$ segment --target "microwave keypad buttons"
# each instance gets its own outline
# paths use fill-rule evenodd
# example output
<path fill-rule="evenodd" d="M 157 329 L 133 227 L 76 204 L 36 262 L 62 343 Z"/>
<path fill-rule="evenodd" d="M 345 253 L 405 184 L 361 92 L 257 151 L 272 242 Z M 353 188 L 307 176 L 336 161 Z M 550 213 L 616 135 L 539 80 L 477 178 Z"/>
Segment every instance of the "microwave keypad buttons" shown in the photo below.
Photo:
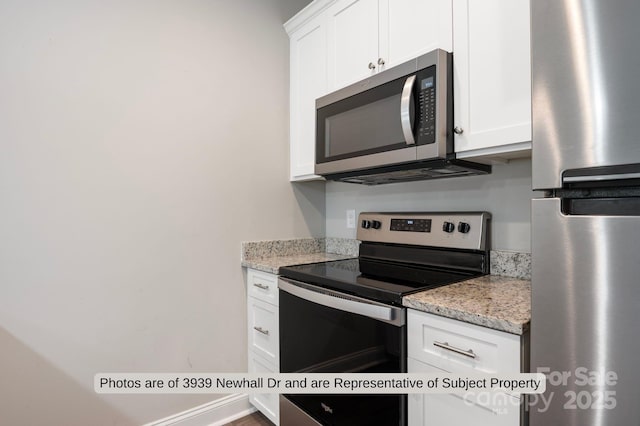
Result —
<path fill-rule="evenodd" d="M 420 91 L 419 97 L 420 109 L 420 120 L 418 137 L 422 139 L 426 137 L 429 141 L 433 141 L 435 136 L 435 89 L 431 87 Z"/>

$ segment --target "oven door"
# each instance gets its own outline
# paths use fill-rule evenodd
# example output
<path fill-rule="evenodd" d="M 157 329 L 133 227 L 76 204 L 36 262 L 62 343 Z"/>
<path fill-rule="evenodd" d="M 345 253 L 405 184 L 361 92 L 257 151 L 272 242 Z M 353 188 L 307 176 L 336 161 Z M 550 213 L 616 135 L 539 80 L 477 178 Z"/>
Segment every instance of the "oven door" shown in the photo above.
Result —
<path fill-rule="evenodd" d="M 406 372 L 406 310 L 400 307 L 390 306 L 281 277 L 279 283 L 280 345 L 280 370 L 284 373 L 391 373 Z M 406 395 L 371 395 L 305 394 L 303 395 L 282 395 L 281 426 L 301 426 L 300 416 L 306 416 L 310 424 L 335 425 L 406 425 Z"/>

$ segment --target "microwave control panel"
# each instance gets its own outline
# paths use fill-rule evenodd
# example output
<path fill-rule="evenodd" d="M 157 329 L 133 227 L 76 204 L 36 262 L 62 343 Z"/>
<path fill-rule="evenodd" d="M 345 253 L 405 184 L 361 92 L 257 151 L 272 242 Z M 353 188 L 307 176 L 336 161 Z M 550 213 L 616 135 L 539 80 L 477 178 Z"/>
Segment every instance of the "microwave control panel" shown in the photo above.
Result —
<path fill-rule="evenodd" d="M 417 135 L 417 143 L 422 144 L 435 143 L 436 106 L 436 98 L 435 65 L 418 73 L 416 77 L 418 94 L 417 95 L 418 104 Z"/>

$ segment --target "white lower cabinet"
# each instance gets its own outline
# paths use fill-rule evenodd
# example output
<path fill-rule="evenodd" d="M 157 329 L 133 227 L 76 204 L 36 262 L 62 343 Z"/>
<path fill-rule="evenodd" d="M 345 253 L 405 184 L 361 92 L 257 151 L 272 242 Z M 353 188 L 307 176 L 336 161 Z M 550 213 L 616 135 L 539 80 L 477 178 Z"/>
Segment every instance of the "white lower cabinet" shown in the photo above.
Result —
<path fill-rule="evenodd" d="M 278 307 L 254 298 L 250 297 L 248 301 L 248 318 L 249 332 L 248 339 L 249 350 L 254 352 L 275 364 L 279 356 L 278 321 Z"/>
<path fill-rule="evenodd" d="M 407 317 L 408 329 L 408 373 L 519 373 L 523 370 L 521 337 L 514 335 L 446 318 L 409 309 Z M 408 400 L 408 414 L 409 426 L 471 425 L 478 426 L 517 426 L 523 424 L 525 419 L 521 416 L 521 397 L 506 393 L 489 393 L 480 395 L 454 394 L 410 394 Z"/>
<path fill-rule="evenodd" d="M 248 373 L 279 373 L 279 328 L 277 275 L 251 269 L 247 270 L 247 278 L 248 360 Z M 249 400 L 253 405 L 276 425 L 279 425 L 279 405 L 278 394 L 251 394 Z"/>
<path fill-rule="evenodd" d="M 250 403 L 260 411 L 275 424 L 279 424 L 279 395 L 275 393 L 269 393 L 267 394 L 250 394 L 249 399 Z M 256 354 L 249 351 L 249 364 L 248 373 L 272 373 L 277 371 L 277 368 L 271 363 Z"/>
<path fill-rule="evenodd" d="M 475 400 L 462 394 L 410 394 L 408 402 L 408 414 L 409 426 L 471 425 L 478 426 L 515 426 L 520 425 L 520 398 L 503 393 L 496 393 L 489 396 Z M 408 371 L 412 373 L 447 373 L 447 372 L 413 359 L 408 358 Z"/>

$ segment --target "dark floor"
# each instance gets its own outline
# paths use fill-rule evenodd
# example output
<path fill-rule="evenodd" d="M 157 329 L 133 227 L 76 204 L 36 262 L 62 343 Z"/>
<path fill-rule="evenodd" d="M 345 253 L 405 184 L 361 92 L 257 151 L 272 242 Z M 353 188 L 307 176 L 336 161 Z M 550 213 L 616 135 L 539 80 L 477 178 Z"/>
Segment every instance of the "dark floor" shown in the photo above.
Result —
<path fill-rule="evenodd" d="M 261 413 L 257 411 L 252 414 L 231 422 L 224 426 L 273 426 L 273 423 L 269 420 Z"/>

